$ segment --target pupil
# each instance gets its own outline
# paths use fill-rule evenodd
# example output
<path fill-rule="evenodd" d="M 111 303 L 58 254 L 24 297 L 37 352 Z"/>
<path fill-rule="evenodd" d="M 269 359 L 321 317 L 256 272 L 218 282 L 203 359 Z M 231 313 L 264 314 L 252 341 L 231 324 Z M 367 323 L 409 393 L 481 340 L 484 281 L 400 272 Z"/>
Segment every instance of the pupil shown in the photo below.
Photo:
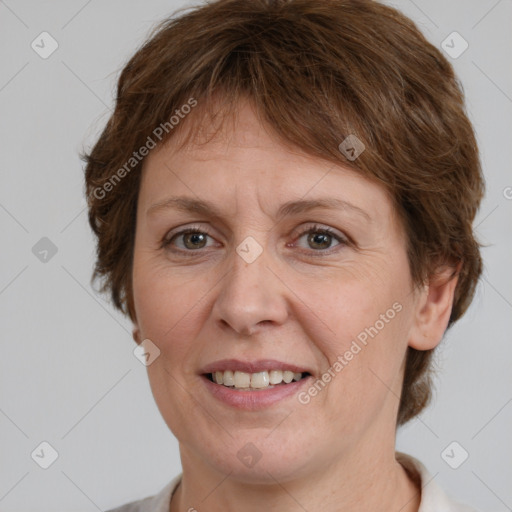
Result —
<path fill-rule="evenodd" d="M 314 244 L 320 245 L 323 249 L 324 248 L 329 246 L 329 239 L 330 235 L 317 233 L 315 234 L 310 235 L 310 241 Z"/>
<path fill-rule="evenodd" d="M 188 241 L 192 243 L 192 248 L 196 248 L 204 246 L 204 235 L 200 233 L 189 233 L 187 236 Z M 199 243 L 203 242 L 203 244 L 199 246 L 198 244 L 197 246 L 198 241 Z"/>

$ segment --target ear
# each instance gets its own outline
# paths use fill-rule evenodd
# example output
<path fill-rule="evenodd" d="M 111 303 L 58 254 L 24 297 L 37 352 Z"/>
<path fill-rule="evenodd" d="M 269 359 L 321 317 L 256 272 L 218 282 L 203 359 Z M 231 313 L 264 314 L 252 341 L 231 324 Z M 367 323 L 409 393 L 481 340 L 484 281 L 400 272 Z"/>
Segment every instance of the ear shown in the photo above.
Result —
<path fill-rule="evenodd" d="M 414 324 L 411 330 L 409 341 L 409 346 L 418 350 L 427 350 L 435 348 L 440 342 L 447 327 L 452 309 L 455 289 L 458 281 L 458 272 L 460 268 L 460 264 L 456 267 L 447 265 L 440 267 L 424 286 L 418 294 L 418 298 L 416 302 Z"/>
<path fill-rule="evenodd" d="M 140 331 L 138 326 L 135 322 L 133 325 L 132 334 L 133 339 L 138 345 L 141 343 L 140 336 Z"/>

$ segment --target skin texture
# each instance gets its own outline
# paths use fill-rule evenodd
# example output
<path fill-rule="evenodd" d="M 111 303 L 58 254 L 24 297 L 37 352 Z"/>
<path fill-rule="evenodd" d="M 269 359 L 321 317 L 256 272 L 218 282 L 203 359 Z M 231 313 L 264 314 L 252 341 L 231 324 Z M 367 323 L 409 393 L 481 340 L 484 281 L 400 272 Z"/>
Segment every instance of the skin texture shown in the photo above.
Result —
<path fill-rule="evenodd" d="M 152 151 L 145 162 L 138 204 L 133 269 L 133 288 L 136 317 L 133 336 L 137 343 L 150 338 L 162 354 L 147 368 L 150 383 L 159 411 L 179 442 L 184 477 L 172 500 L 170 510 L 299 510 L 301 506 L 310 511 L 418 510 L 420 493 L 395 457 L 396 420 L 407 345 L 426 350 L 437 346 L 448 322 L 456 279 L 448 280 L 448 269 L 423 288 L 412 286 L 403 230 L 384 189 L 347 168 L 316 159 L 284 145 L 260 123 L 249 103 L 243 103 L 233 123 L 226 123 L 216 137 L 203 144 L 192 143 L 178 150 L 175 139 Z M 272 358 L 305 367 L 318 379 L 350 347 L 353 340 L 397 303 L 402 308 L 308 404 L 301 404 L 295 395 L 260 411 L 241 411 L 216 400 L 205 388 L 199 369 L 219 359 L 233 358 L 247 361 Z M 277 209 L 286 201 L 340 198 L 364 212 L 349 207 L 317 209 L 276 218 Z M 213 202 L 221 217 L 154 206 L 175 195 Z M 235 250 L 250 235 L 264 250 L 254 262 L 246 263 Z M 237 459 L 237 452 L 251 441 L 263 456 L 251 469 Z M 320 229 L 330 228 L 343 241 L 327 236 L 325 246 L 303 233 L 315 225 Z M 199 227 L 208 236 L 198 241 L 174 234 L 189 227 Z M 172 243 L 162 248 L 164 238 Z"/>

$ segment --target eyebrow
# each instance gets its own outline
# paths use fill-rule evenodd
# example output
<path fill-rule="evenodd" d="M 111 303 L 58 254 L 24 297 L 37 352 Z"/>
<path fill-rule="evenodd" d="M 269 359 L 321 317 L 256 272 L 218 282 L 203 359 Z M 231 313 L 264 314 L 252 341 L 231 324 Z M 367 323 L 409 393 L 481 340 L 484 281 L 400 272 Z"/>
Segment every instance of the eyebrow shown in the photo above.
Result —
<path fill-rule="evenodd" d="M 315 209 L 330 209 L 347 210 L 356 214 L 362 217 L 369 222 L 373 221 L 366 211 L 347 201 L 338 198 L 330 197 L 317 199 L 289 201 L 283 204 L 279 209 L 276 216 L 278 221 L 287 216 L 295 215 Z M 146 212 L 148 215 L 163 209 L 173 209 L 187 213 L 193 213 L 219 219 L 223 217 L 221 212 L 212 202 L 205 200 L 198 200 L 184 196 L 175 196 L 156 203 L 150 206 Z"/>

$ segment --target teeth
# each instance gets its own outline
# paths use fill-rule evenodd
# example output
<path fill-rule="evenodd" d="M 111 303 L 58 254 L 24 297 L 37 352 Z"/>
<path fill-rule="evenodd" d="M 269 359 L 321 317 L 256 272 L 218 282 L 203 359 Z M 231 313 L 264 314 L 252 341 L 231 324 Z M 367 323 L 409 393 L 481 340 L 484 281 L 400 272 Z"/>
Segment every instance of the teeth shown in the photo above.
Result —
<path fill-rule="evenodd" d="M 288 371 L 284 371 L 283 374 L 283 379 L 285 383 L 289 383 L 293 380 L 294 374 L 294 372 Z"/>
<path fill-rule="evenodd" d="M 279 384 L 282 382 L 283 378 L 283 372 L 278 370 L 272 370 L 269 375 L 270 379 L 270 384 L 274 385 Z"/>
<path fill-rule="evenodd" d="M 254 373 L 250 373 L 239 371 L 234 371 L 227 370 L 225 371 L 217 371 L 211 374 L 213 381 L 218 384 L 239 389 L 263 389 L 284 383 L 287 384 L 293 381 L 299 381 L 304 374 L 290 371 L 273 370 Z"/>
<path fill-rule="evenodd" d="M 234 380 L 234 376 L 232 371 L 224 371 L 223 374 L 222 381 L 223 379 L 223 385 L 228 386 L 233 386 L 235 385 Z M 222 372 L 217 372 L 220 374 L 222 374 Z"/>
<path fill-rule="evenodd" d="M 251 374 L 243 372 L 238 371 L 234 371 L 234 384 L 235 388 L 246 388 L 250 387 L 251 378 Z"/>
<path fill-rule="evenodd" d="M 251 381 L 250 383 L 252 388 L 264 388 L 268 387 L 270 383 L 269 378 L 269 373 L 266 371 L 262 372 L 256 373 L 251 374 Z"/>

